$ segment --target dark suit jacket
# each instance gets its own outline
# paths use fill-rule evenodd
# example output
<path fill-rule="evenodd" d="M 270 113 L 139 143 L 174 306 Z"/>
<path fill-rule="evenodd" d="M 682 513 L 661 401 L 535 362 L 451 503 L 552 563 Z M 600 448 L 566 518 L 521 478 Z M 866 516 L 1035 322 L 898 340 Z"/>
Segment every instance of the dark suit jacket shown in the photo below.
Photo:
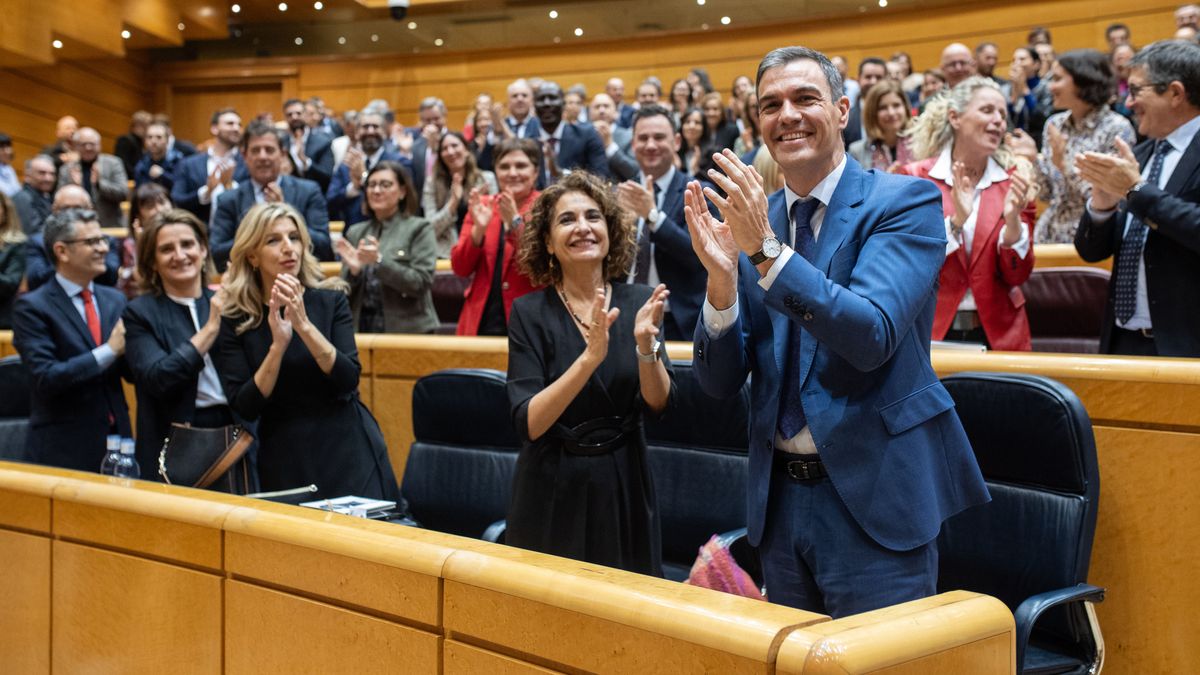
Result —
<path fill-rule="evenodd" d="M 148 154 L 143 155 L 137 164 L 132 175 L 135 182 L 135 188 L 150 182 L 154 182 L 163 186 L 169 193 L 172 189 L 174 184 L 174 174 L 176 167 L 186 158 L 177 150 L 172 149 L 168 151 L 162 160 L 156 161 Z M 163 171 L 157 178 L 152 178 L 150 174 L 151 167 L 156 165 L 162 167 Z"/>
<path fill-rule="evenodd" d="M 1197 134 L 1175 168 L 1164 190 L 1148 184 L 1131 196 L 1114 216 L 1101 223 L 1094 222 L 1085 209 L 1075 236 L 1075 247 L 1084 260 L 1094 263 L 1119 253 L 1129 212 L 1138 215 L 1148 227 L 1143 252 L 1148 300 L 1156 350 L 1160 356 L 1200 357 L 1200 249 L 1200 134 Z M 1110 281 L 1105 320 L 1101 336 L 1100 353 L 1108 353 L 1115 322 L 1115 293 L 1117 278 L 1115 271 Z M 1143 170 L 1153 151 L 1153 141 L 1147 141 L 1135 147 L 1135 154 Z"/>
<path fill-rule="evenodd" d="M 415 190 L 419 201 L 420 196 L 423 192 L 424 183 L 426 179 L 426 153 L 428 149 L 428 144 L 425 138 L 418 131 L 414 136 L 414 141 L 412 149 L 412 156 L 409 167 L 411 172 Z M 423 215 L 423 209 L 418 205 L 418 210 L 416 215 Z"/>
<path fill-rule="evenodd" d="M 25 271 L 26 259 L 23 243 L 0 244 L 0 329 L 11 329 L 11 318 L 12 308 Z"/>
<path fill-rule="evenodd" d="M 29 372 L 32 386 L 30 428 L 27 444 L 27 459 L 37 463 L 94 472 L 98 470 L 105 452 L 105 440 L 110 430 L 109 419 L 111 414 L 118 433 L 125 437 L 131 436 L 128 413 L 120 378 L 121 360 L 102 372 L 91 352 L 95 347 L 85 322 L 59 284 L 53 281 L 19 298 L 14 308 L 14 344 Z M 125 307 L 125 298 L 118 290 L 94 284 L 94 291 L 99 307 L 102 340 L 107 340 Z"/>
<path fill-rule="evenodd" d="M 517 124 L 514 118 L 510 117 L 505 118 L 505 122 L 510 128 L 514 134 L 520 137 L 536 140 L 540 137 L 541 127 L 540 122 L 535 115 L 531 113 L 526 119 L 523 124 Z M 523 134 L 518 131 L 521 129 L 525 130 Z"/>
<path fill-rule="evenodd" d="M 319 187 L 315 182 L 282 174 L 278 179 L 285 201 L 299 211 L 303 216 L 312 241 L 314 253 L 321 261 L 334 261 L 329 230 L 328 208 Z M 246 179 L 236 189 L 221 194 L 212 221 L 210 236 L 210 248 L 218 268 L 223 271 L 228 263 L 229 255 L 237 228 L 245 214 L 256 204 L 252 180 Z"/>
<path fill-rule="evenodd" d="M 42 194 L 27 184 L 12 198 L 21 222 L 23 231 L 29 235 L 40 233 L 45 219 L 50 215 L 52 204 L 52 194 Z"/>
<path fill-rule="evenodd" d="M 848 149 L 852 143 L 856 142 L 862 138 L 862 112 L 861 108 L 862 102 L 862 95 L 856 99 L 855 104 L 851 107 L 848 118 L 849 120 L 847 125 L 843 132 L 844 145 Z"/>
<path fill-rule="evenodd" d="M 362 189 L 354 198 L 347 198 L 346 189 L 351 183 L 351 179 L 348 166 L 344 163 L 338 165 L 325 193 L 329 214 L 331 220 L 342 220 L 346 228 L 369 217 L 362 212 Z M 410 171 L 411 176 L 412 164 L 410 159 L 403 157 L 398 153 L 385 149 L 381 155 L 379 161 L 393 161 L 401 164 Z"/>
<path fill-rule="evenodd" d="M 173 142 L 169 141 L 168 150 L 173 149 L 179 151 L 185 158 L 193 155 L 197 153 L 197 148 L 190 142 L 186 140 L 176 138 L 172 136 Z"/>
<path fill-rule="evenodd" d="M 114 148 L 113 154 L 122 161 L 126 171 L 127 176 L 132 176 L 135 168 L 143 155 L 144 140 L 131 132 L 117 138 Z"/>
<path fill-rule="evenodd" d="M 304 148 L 305 156 L 311 160 L 310 165 L 307 171 L 301 171 L 297 166 L 293 175 L 314 181 L 319 185 L 323 193 L 328 188 L 334 169 L 332 146 L 332 137 L 318 129 L 310 129 Z M 290 160 L 291 139 L 289 135 L 286 139 L 284 150 Z"/>
<path fill-rule="evenodd" d="M 55 271 L 54 263 L 48 258 L 45 249 L 43 237 L 41 233 L 30 236 L 24 245 L 24 249 L 26 260 L 26 268 L 25 273 L 28 290 L 33 290 L 40 287 L 54 277 Z M 119 269 L 121 265 L 121 246 L 119 240 L 109 236 L 109 249 L 105 259 L 106 267 L 105 272 L 94 280 L 96 284 L 115 287 L 119 277 Z"/>
<path fill-rule="evenodd" d="M 619 107 L 619 111 L 617 121 L 617 126 L 625 128 L 632 128 L 633 119 L 637 111 L 633 106 L 622 102 Z"/>
<path fill-rule="evenodd" d="M 563 125 L 562 138 L 557 142 L 556 159 L 559 168 L 573 170 L 582 169 L 602 178 L 609 178 L 608 162 L 603 143 L 598 134 L 589 123 L 568 123 Z M 539 175 L 539 189 L 545 187 L 546 162 L 544 157 Z"/>
<path fill-rule="evenodd" d="M 663 197 L 662 208 L 665 218 L 656 232 L 651 233 L 651 241 L 654 245 L 654 258 L 659 277 L 671 292 L 669 301 L 670 311 L 664 316 L 665 340 L 687 340 L 694 334 L 706 290 L 707 276 L 693 249 L 684 215 L 684 194 L 688 178 L 683 172 L 677 170 Z"/>
<path fill-rule="evenodd" d="M 879 545 L 895 551 L 911 550 L 936 538 L 946 517 L 990 499 L 952 400 L 930 365 L 930 334 L 936 302 L 936 280 L 946 252 L 940 193 L 931 183 L 912 178 L 864 171 L 849 157 L 825 214 L 812 263 L 795 253 L 766 292 L 758 284 L 760 275 L 743 254 L 739 262 L 738 320 L 723 336 L 712 340 L 702 324 L 695 330 L 694 369 L 705 392 L 722 400 L 736 394 L 752 372 L 748 499 L 749 542 L 759 543 L 768 506 L 774 439 L 792 321 L 801 327 L 800 388 L 810 431 L 838 495 L 856 522 Z M 768 220 L 780 241 L 790 241 L 790 227 L 783 190 L 769 197 Z"/>
<path fill-rule="evenodd" d="M 171 190 L 171 198 L 175 206 L 190 211 L 205 223 L 209 222 L 213 203 L 201 204 L 198 191 L 208 183 L 208 153 L 196 153 L 186 157 L 176 165 L 173 175 L 174 183 Z M 249 180 L 249 172 L 240 153 L 235 156 L 236 165 L 233 180 L 240 184 Z"/>

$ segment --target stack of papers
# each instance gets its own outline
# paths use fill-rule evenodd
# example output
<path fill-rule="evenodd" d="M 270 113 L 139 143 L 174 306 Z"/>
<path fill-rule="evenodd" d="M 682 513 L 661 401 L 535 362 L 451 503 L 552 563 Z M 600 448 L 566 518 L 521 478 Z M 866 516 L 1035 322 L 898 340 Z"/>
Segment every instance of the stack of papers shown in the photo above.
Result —
<path fill-rule="evenodd" d="M 300 504 L 302 506 L 335 512 L 358 517 L 369 518 L 378 518 L 387 516 L 396 508 L 396 502 L 392 501 L 372 499 L 353 496 L 345 496 L 336 498 L 304 502 Z"/>

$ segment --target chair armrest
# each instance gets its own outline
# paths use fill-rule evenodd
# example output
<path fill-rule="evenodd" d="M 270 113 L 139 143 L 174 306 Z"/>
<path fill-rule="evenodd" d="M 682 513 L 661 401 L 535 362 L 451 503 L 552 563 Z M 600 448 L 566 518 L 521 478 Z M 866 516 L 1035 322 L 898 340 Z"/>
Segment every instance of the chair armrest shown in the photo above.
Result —
<path fill-rule="evenodd" d="M 504 543 L 504 536 L 507 524 L 504 518 L 492 524 L 486 529 L 481 538 L 485 541 L 493 543 Z"/>
<path fill-rule="evenodd" d="M 1045 611 L 1055 606 L 1075 602 L 1087 602 L 1098 603 L 1104 600 L 1105 589 L 1092 585 L 1082 583 L 1072 587 L 1049 591 L 1031 596 L 1022 602 L 1014 613 L 1016 629 L 1017 671 L 1022 671 L 1026 648 L 1035 623 Z M 1093 625 L 1093 638 L 1100 644 L 1102 639 L 1098 634 L 1098 626 Z"/>

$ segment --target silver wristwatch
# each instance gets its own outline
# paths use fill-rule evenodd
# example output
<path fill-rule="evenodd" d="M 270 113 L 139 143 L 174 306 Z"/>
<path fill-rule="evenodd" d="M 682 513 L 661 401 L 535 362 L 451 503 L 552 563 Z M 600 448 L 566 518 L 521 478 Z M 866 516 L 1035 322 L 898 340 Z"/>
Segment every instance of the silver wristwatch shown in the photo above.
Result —
<path fill-rule="evenodd" d="M 650 354 L 643 354 L 635 345 L 635 351 L 640 362 L 653 363 L 657 361 L 659 357 L 659 353 L 662 347 L 662 342 L 656 338 L 652 341 Z"/>
<path fill-rule="evenodd" d="M 769 259 L 776 259 L 782 252 L 782 246 L 778 239 L 773 236 L 769 236 L 763 239 L 761 247 L 759 251 L 749 256 L 749 260 L 752 264 L 757 265 Z"/>

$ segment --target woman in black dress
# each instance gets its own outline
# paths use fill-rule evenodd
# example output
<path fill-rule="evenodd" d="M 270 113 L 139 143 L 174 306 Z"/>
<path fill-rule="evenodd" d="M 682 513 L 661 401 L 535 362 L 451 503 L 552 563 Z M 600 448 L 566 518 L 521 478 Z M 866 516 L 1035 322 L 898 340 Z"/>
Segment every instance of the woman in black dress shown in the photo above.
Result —
<path fill-rule="evenodd" d="M 508 391 L 514 424 L 523 444 L 517 467 L 505 541 L 511 545 L 643 573 L 661 576 L 661 537 L 653 487 L 647 461 L 642 414 L 662 415 L 674 393 L 672 376 L 659 337 L 667 288 L 607 282 L 626 276 L 637 250 L 632 216 L 618 207 L 615 198 L 599 179 L 575 171 L 541 194 L 520 240 L 519 259 L 523 272 L 547 288 L 515 300 L 510 320 Z"/>
<path fill-rule="evenodd" d="M 229 403 L 236 413 L 249 420 L 258 420 L 258 467 L 262 489 L 270 491 L 316 484 L 318 499 L 348 495 L 402 501 L 379 426 L 358 397 L 360 369 L 354 337 L 354 328 L 343 279 L 323 279 L 302 216 L 286 203 L 267 203 L 252 207 L 238 227 L 223 283 L 227 296 L 217 344 L 216 362 Z"/>

